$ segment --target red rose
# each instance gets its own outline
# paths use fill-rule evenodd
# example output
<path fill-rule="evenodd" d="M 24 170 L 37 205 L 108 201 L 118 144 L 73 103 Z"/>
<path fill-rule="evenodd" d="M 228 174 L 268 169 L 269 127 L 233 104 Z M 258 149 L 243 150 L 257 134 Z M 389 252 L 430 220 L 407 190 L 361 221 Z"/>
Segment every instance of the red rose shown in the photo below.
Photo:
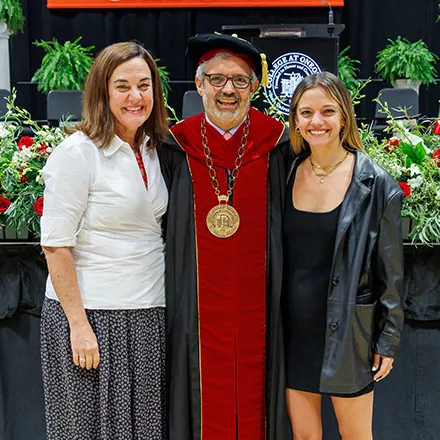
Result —
<path fill-rule="evenodd" d="M 385 150 L 389 153 L 396 147 L 398 146 L 399 142 L 399 140 L 395 139 L 393 140 L 388 140 L 386 145 L 385 146 Z"/>
<path fill-rule="evenodd" d="M 411 189 L 408 184 L 403 182 L 399 182 L 398 184 L 401 189 L 402 189 L 403 193 L 403 197 L 405 198 L 411 195 Z"/>
<path fill-rule="evenodd" d="M 29 179 L 27 178 L 25 172 L 24 174 L 24 169 L 27 165 L 28 164 L 24 164 L 20 169 L 19 171 L 21 176 L 19 183 L 21 184 L 27 182 L 29 182 Z"/>
<path fill-rule="evenodd" d="M 0 197 L 0 213 L 2 213 L 6 212 L 11 204 L 11 201 L 3 197 Z"/>
<path fill-rule="evenodd" d="M 47 147 L 45 143 L 43 143 L 34 150 L 44 156 L 50 154 L 47 151 Z"/>
<path fill-rule="evenodd" d="M 34 211 L 40 216 L 44 215 L 43 214 L 43 212 L 44 198 L 41 197 L 37 199 L 34 205 Z"/>
<path fill-rule="evenodd" d="M 440 149 L 437 149 L 433 154 L 432 159 L 433 157 L 434 161 L 436 161 L 437 164 L 440 168 Z"/>
<path fill-rule="evenodd" d="M 440 120 L 436 120 L 436 121 L 433 128 L 433 133 L 436 135 L 440 135 Z"/>
<path fill-rule="evenodd" d="M 23 148 L 23 147 L 27 147 L 25 148 L 32 146 L 34 143 L 33 139 L 31 137 L 27 136 L 22 136 L 19 140 L 17 145 L 19 150 L 21 151 Z"/>

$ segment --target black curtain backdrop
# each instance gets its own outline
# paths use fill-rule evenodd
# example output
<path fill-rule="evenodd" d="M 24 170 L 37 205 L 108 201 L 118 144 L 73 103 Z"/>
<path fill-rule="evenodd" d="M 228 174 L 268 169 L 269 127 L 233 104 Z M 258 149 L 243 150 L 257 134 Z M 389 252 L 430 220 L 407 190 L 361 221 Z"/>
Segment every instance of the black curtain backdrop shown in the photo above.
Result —
<path fill-rule="evenodd" d="M 22 0 L 26 19 L 26 26 L 24 32 L 10 39 L 11 82 L 19 91 L 19 104 L 30 110 L 36 119 L 45 119 L 45 97 L 36 92 L 36 85 L 22 84 L 29 81 L 41 62 L 44 50 L 31 45 L 37 39 L 51 40 L 54 36 L 61 42 L 83 36 L 82 45 L 95 45 L 95 53 L 113 42 L 135 39 L 141 41 L 167 68 L 173 81 L 188 81 L 194 78 L 184 53 L 187 39 L 197 33 L 219 31 L 223 25 L 268 24 L 327 23 L 328 11 L 326 7 L 304 8 L 240 8 L 154 9 L 95 9 L 47 10 L 46 0 Z M 395 39 L 399 34 L 413 42 L 422 38 L 433 52 L 440 53 L 440 22 L 436 22 L 438 11 L 438 2 L 434 0 L 346 0 L 346 7 L 334 9 L 336 23 L 344 23 L 347 27 L 341 35 L 341 48 L 351 45 L 350 57 L 361 60 L 360 78 L 376 78 L 373 69 L 377 52 L 385 46 L 388 38 Z M 440 83 L 434 86 L 422 87 L 420 93 L 420 107 L 423 114 L 430 116 L 437 116 L 440 94 Z M 374 107 L 371 101 L 377 94 L 378 90 L 389 85 L 382 81 L 375 81 L 367 87 L 366 97 L 356 110 L 359 117 L 372 118 Z M 182 94 L 192 85 L 179 83 L 173 83 L 170 103 L 180 116 Z"/>

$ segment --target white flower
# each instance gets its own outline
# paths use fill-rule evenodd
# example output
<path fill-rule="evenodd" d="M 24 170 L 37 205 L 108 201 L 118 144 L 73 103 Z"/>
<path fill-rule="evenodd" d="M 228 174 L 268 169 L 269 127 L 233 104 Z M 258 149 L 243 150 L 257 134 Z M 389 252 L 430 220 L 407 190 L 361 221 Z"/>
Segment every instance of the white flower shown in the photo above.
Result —
<path fill-rule="evenodd" d="M 0 138 L 4 138 L 9 137 L 9 136 L 11 133 L 10 129 L 8 125 L 1 122 L 0 123 Z"/>
<path fill-rule="evenodd" d="M 407 182 L 411 189 L 416 189 L 422 186 L 423 184 L 423 178 L 422 176 L 418 176 L 416 177 L 407 181 L 409 182 Z"/>
<path fill-rule="evenodd" d="M 421 174 L 421 170 L 420 169 L 417 165 L 413 164 L 412 163 L 409 169 L 409 173 L 410 171 L 411 177 L 412 177 L 416 175 L 420 175 Z"/>
<path fill-rule="evenodd" d="M 12 162 L 26 162 L 30 159 L 35 156 L 35 154 L 30 147 L 28 148 L 23 146 L 22 150 L 18 150 L 14 153 L 12 158 Z"/>
<path fill-rule="evenodd" d="M 399 178 L 402 174 L 402 167 L 398 164 L 391 164 L 390 167 L 391 170 L 393 175 L 397 178 Z"/>
<path fill-rule="evenodd" d="M 395 122 L 401 127 L 401 132 L 394 133 L 393 139 L 397 139 L 404 142 L 409 143 L 414 146 L 415 146 L 421 143 L 424 148 L 426 153 L 432 153 L 431 149 L 426 146 L 424 142 L 423 138 L 412 133 L 407 125 L 407 121 L 399 121 L 401 120 Z"/>
<path fill-rule="evenodd" d="M 36 182 L 42 185 L 44 184 L 44 181 L 43 174 L 42 170 L 39 170 L 37 175 L 36 176 Z"/>

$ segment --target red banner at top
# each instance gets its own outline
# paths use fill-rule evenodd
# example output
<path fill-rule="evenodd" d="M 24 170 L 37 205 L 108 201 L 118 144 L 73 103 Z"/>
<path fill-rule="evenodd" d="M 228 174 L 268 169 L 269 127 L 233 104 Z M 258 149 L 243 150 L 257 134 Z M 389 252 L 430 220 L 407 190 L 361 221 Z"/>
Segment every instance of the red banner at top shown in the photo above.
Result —
<path fill-rule="evenodd" d="M 319 6 L 324 7 L 328 7 L 319 0 L 47 0 L 47 4 L 48 8 L 73 8 L 78 9 L 101 8 L 181 8 L 214 7 L 304 7 Z M 328 0 L 332 7 L 344 6 L 344 0 Z"/>

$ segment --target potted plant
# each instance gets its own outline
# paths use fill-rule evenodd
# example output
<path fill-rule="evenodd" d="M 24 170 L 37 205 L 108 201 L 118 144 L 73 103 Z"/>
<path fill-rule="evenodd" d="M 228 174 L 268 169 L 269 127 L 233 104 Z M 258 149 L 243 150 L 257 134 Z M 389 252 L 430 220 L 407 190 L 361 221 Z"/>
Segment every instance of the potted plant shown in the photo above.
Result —
<path fill-rule="evenodd" d="M 32 81 L 38 82 L 38 90 L 46 94 L 53 90 L 82 90 L 88 73 L 93 62 L 93 57 L 90 51 L 95 48 L 94 46 L 84 47 L 79 44 L 82 37 L 78 37 L 74 42 L 67 41 L 63 44 L 59 43 L 55 38 L 51 41 L 34 41 L 35 45 L 43 48 L 46 52 L 40 67 L 32 77 Z"/>
<path fill-rule="evenodd" d="M 79 44 L 81 37 L 72 42 L 68 41 L 61 45 L 55 38 L 51 41 L 34 41 L 35 45 L 43 48 L 46 52 L 40 67 L 32 77 L 32 81 L 38 82 L 38 90 L 46 94 L 53 90 L 82 90 L 93 61 L 93 56 L 90 51 L 95 48 L 94 46 L 84 47 Z M 160 60 L 156 59 L 159 73 L 162 83 L 165 102 L 167 100 L 170 89 L 169 80 L 169 74 L 165 66 L 159 65 Z"/>
<path fill-rule="evenodd" d="M 18 32 L 22 30 L 24 25 L 24 17 L 22 7 L 19 0 L 1 0 L 0 5 L 0 34 L 3 33 L 6 28 L 9 35 L 14 35 Z"/>
<path fill-rule="evenodd" d="M 6 40 L 4 44 L 0 44 L 0 58 L 1 62 L 0 73 L 0 88 L 10 90 L 10 80 L 9 57 L 9 47 L 8 40 L 11 35 L 14 35 L 24 27 L 24 17 L 22 8 L 19 0 L 0 0 L 0 40 Z"/>
<path fill-rule="evenodd" d="M 378 52 L 375 67 L 375 72 L 384 79 L 388 81 L 395 87 L 410 87 L 418 91 L 420 84 L 426 84 L 435 83 L 435 79 L 437 74 L 435 65 L 439 57 L 430 51 L 427 45 L 421 40 L 411 43 L 406 39 L 399 36 L 394 40 L 388 39 L 389 43 L 385 48 Z"/>

